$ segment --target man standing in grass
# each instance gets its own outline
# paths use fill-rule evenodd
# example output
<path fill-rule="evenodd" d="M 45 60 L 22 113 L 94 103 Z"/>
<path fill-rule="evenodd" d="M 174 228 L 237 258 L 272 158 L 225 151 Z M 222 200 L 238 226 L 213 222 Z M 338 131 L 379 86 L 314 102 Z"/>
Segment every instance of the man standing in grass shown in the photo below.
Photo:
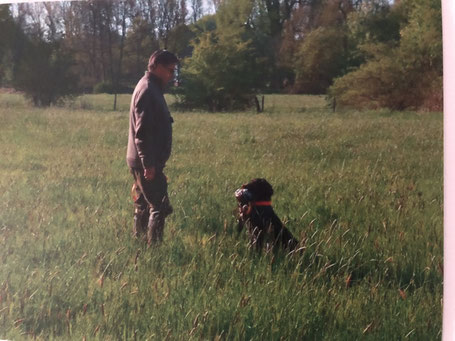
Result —
<path fill-rule="evenodd" d="M 167 50 L 158 50 L 151 55 L 148 65 L 148 70 L 138 83 L 133 93 L 130 108 L 129 135 L 127 153 L 127 163 L 130 168 L 134 178 L 133 197 L 135 207 L 133 232 L 135 237 L 139 237 L 146 233 L 148 245 L 162 241 L 165 219 L 172 211 L 172 207 L 169 202 L 167 190 L 167 179 L 163 172 L 166 163 L 170 156 L 172 143 L 172 124 L 173 120 L 168 109 L 164 96 L 164 89 L 168 82 L 174 78 L 174 73 L 178 60 L 176 56 Z"/>

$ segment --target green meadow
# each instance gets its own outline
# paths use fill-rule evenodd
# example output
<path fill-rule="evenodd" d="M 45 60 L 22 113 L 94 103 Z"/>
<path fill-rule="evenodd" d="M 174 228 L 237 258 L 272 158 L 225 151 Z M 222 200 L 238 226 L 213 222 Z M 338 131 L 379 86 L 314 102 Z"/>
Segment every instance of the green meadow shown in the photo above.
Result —
<path fill-rule="evenodd" d="M 443 117 L 441 112 L 344 111 L 332 113 L 322 97 L 297 95 L 265 95 L 265 112 L 214 113 L 172 111 L 175 120 L 173 152 L 166 169 L 170 198 L 176 212 L 167 219 L 163 245 L 151 248 L 131 237 L 133 209 L 130 193 L 132 177 L 125 163 L 130 95 L 120 95 L 117 111 L 112 111 L 112 95 L 86 95 L 52 108 L 40 109 L 31 107 L 20 95 L 1 94 L 0 103 L 0 339 L 75 340 L 440 340 L 442 327 L 443 257 Z M 273 207 L 302 245 L 302 253 L 258 254 L 248 249 L 246 235 L 236 231 L 234 190 L 254 177 L 265 177 L 274 187 Z"/>

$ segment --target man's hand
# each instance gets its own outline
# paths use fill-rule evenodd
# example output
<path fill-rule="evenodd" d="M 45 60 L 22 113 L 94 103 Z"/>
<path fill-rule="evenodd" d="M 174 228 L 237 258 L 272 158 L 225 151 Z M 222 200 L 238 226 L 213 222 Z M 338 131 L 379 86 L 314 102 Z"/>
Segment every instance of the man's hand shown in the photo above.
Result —
<path fill-rule="evenodd" d="M 146 180 L 153 180 L 156 172 L 155 167 L 150 167 L 152 168 L 145 168 L 144 171 L 144 176 Z"/>

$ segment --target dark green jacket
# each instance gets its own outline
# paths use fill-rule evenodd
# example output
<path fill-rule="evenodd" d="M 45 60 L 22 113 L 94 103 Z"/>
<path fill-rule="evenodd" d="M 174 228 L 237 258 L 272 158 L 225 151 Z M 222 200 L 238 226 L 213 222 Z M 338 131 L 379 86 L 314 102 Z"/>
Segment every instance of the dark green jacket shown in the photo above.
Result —
<path fill-rule="evenodd" d="M 173 120 L 168 109 L 163 92 L 163 86 L 161 80 L 152 74 L 146 72 L 144 76 L 139 81 L 133 93 L 130 108 L 129 133 L 127 153 L 127 163 L 130 168 L 149 168 L 153 166 L 159 168 L 164 167 L 166 162 L 170 157 L 172 144 L 172 124 Z"/>

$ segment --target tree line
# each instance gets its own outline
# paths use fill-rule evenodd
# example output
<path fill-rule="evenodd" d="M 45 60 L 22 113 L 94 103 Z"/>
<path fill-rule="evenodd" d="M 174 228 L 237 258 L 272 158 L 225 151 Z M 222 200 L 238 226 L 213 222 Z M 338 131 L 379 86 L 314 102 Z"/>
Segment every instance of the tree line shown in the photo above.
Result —
<path fill-rule="evenodd" d="M 397 110 L 412 109 L 442 110 L 442 46 L 441 5 L 439 0 L 277 0 L 212 0 L 212 11 L 203 7 L 202 0 L 90 0 L 86 1 L 9 5 L 0 5 L 0 86 L 23 90 L 37 105 L 51 105 L 67 94 L 86 92 L 128 93 L 143 73 L 150 53 L 159 48 L 165 48 L 177 54 L 181 61 L 178 76 L 180 86 L 172 90 L 178 97 L 180 105 L 190 108 L 202 108 L 213 111 L 245 108 L 255 94 L 271 92 L 326 94 L 334 109 L 348 107 L 363 109 L 385 107 Z"/>

